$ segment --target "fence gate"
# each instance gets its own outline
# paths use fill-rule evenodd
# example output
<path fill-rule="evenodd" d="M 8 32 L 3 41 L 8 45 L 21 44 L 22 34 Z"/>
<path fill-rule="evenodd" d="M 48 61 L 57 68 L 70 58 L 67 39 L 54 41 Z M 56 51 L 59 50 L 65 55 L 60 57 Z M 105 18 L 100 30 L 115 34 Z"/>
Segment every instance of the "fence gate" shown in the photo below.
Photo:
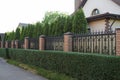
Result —
<path fill-rule="evenodd" d="M 105 33 L 101 32 L 102 33 L 96 32 L 98 33 L 94 33 L 84 34 L 74 35 L 72 41 L 73 39 L 72 44 L 73 42 L 73 48 L 72 48 L 74 52 L 78 52 L 89 53 L 97 53 L 104 54 L 115 55 L 116 51 L 116 33 L 114 32 L 109 33 Z"/>

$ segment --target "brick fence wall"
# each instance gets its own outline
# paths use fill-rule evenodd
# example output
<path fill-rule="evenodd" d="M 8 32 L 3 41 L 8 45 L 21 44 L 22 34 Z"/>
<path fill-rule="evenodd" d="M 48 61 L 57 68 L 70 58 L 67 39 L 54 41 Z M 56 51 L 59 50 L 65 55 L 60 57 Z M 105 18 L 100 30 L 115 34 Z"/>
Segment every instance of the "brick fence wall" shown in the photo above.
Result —
<path fill-rule="evenodd" d="M 73 49 L 72 50 L 73 45 L 72 41 L 74 40 L 72 40 L 73 34 L 70 32 L 68 32 L 64 34 L 64 40 L 63 47 L 63 51 L 67 52 L 71 52 Z M 116 37 L 115 41 L 116 39 L 115 43 L 116 41 L 116 46 L 115 51 L 116 49 L 116 55 L 119 56 L 120 54 L 120 28 L 116 29 Z M 46 45 L 45 41 L 45 37 L 46 39 L 45 35 L 41 35 L 39 38 L 39 50 L 45 50 L 45 43 Z M 29 49 L 29 38 L 27 37 L 25 37 L 24 42 L 24 49 Z M 12 40 L 11 43 L 11 48 L 18 48 L 18 44 L 19 44 L 18 40 Z M 5 48 L 8 48 L 8 44 L 6 40 L 5 44 Z M 1 45 L 2 44 L 3 44 L 1 41 L 0 47 Z"/>

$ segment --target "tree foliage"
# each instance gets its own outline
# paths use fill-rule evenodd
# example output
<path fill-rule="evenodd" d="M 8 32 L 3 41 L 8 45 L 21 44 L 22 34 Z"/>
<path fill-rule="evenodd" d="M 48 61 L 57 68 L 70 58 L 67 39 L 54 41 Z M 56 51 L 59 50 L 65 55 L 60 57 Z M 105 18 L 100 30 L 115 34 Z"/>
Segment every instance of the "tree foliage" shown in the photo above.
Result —
<path fill-rule="evenodd" d="M 18 40 L 20 39 L 20 28 L 17 28 L 15 34 L 15 39 Z"/>
<path fill-rule="evenodd" d="M 46 13 L 44 18 L 43 18 L 42 22 L 38 22 L 34 24 L 30 24 L 26 27 L 18 28 L 14 31 L 6 33 L 5 39 L 8 40 L 14 40 L 18 39 L 19 40 L 23 40 L 25 36 L 26 37 L 35 38 L 39 38 L 40 35 L 53 36 L 57 36 L 62 35 L 67 32 L 71 32 L 76 33 L 86 32 L 87 30 L 87 22 L 86 20 L 82 9 L 79 10 L 74 13 L 75 14 L 69 15 L 63 13 L 55 12 L 48 12 Z"/>
<path fill-rule="evenodd" d="M 77 33 L 86 32 L 87 30 L 87 21 L 86 20 L 82 9 L 81 9 L 77 11 L 76 12 L 73 16 L 73 21 L 72 28 L 72 32 Z"/>

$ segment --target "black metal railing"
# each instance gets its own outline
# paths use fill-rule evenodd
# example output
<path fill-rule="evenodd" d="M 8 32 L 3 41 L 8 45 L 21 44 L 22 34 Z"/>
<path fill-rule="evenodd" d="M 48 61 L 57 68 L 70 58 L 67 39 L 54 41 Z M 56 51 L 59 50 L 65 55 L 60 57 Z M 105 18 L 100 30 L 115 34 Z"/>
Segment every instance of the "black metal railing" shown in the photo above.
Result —
<path fill-rule="evenodd" d="M 11 41 L 7 41 L 8 43 L 8 48 L 11 48 Z"/>
<path fill-rule="evenodd" d="M 56 50 L 63 51 L 64 41 L 63 35 L 62 37 L 46 37 L 45 40 L 45 50 Z"/>
<path fill-rule="evenodd" d="M 23 49 L 24 47 L 24 40 L 19 40 L 18 43 L 18 48 L 19 48 Z"/>
<path fill-rule="evenodd" d="M 74 35 L 73 38 L 73 42 L 72 40 L 73 46 L 73 51 L 76 52 L 92 53 L 97 53 L 104 54 L 115 55 L 116 51 L 116 33 L 114 32 L 105 33 L 103 32 L 96 32 L 92 33 L 84 34 Z"/>
<path fill-rule="evenodd" d="M 35 38 L 29 38 L 29 49 L 39 49 L 39 39 Z"/>

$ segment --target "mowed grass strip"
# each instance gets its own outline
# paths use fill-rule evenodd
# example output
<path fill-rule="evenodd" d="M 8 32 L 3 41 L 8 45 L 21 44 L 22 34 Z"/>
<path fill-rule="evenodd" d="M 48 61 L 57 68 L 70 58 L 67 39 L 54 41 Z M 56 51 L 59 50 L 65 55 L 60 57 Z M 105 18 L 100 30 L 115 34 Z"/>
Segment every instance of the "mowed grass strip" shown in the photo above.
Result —
<path fill-rule="evenodd" d="M 8 63 L 19 67 L 29 71 L 35 74 L 37 74 L 46 78 L 50 80 L 78 80 L 74 78 L 73 78 L 69 76 L 67 76 L 64 74 L 62 74 L 48 70 L 46 70 L 42 68 L 31 65 L 24 64 L 20 62 L 8 59 L 7 61 Z"/>

